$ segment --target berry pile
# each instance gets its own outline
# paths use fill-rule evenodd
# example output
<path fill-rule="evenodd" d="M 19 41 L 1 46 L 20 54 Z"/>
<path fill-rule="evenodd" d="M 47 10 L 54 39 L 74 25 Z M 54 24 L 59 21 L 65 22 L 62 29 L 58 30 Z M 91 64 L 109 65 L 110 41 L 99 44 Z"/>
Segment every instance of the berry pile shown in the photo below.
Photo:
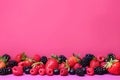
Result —
<path fill-rule="evenodd" d="M 116 75 L 120 75 L 120 56 L 116 56 L 115 54 L 111 53 L 106 56 L 96 56 L 92 54 L 87 54 L 82 58 L 78 55 L 73 54 L 73 55 L 67 58 L 66 56 L 62 55 L 56 56 L 58 55 L 53 55 L 49 58 L 45 56 L 41 56 L 37 54 L 30 58 L 31 57 L 26 57 L 28 56 L 24 53 L 20 53 L 22 54 L 17 54 L 12 60 L 11 57 L 7 54 L 3 54 L 5 55 L 0 56 L 0 75 L 4 75 L 13 74 L 17 76 L 24 75 L 22 74 L 36 75 L 38 74 L 42 76 L 45 75 L 51 76 L 56 75 L 67 76 L 68 74 L 70 75 L 85 76 L 86 74 L 90 76 L 97 75 L 111 74 Z"/>

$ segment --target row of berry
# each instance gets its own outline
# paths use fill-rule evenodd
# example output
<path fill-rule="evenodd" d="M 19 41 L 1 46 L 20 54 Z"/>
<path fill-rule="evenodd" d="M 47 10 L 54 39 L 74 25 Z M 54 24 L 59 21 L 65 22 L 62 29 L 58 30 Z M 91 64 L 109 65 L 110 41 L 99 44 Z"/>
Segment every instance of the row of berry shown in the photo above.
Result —
<path fill-rule="evenodd" d="M 120 75 L 120 57 L 115 55 L 116 54 L 111 53 L 106 56 L 100 56 L 96 57 L 95 55 L 91 54 L 87 54 L 83 57 L 82 58 L 78 55 L 73 54 L 73 55 L 67 58 L 67 57 L 63 55 L 57 56 L 58 55 L 53 55 L 49 58 L 45 56 L 41 56 L 37 54 L 36 54 L 31 58 L 27 57 L 25 53 L 20 53 L 22 54 L 17 54 L 12 60 L 11 57 L 7 54 L 3 54 L 5 55 L 0 56 L 0 75 L 4 75 L 13 74 L 17 76 L 23 75 L 25 72 L 25 74 L 38 75 L 36 74 L 45 75 L 50 75 L 48 76 L 56 75 L 67 76 L 68 74 L 73 75 L 84 76 L 86 74 L 91 75 L 91 76 L 95 74 L 101 75 L 106 74 Z"/>

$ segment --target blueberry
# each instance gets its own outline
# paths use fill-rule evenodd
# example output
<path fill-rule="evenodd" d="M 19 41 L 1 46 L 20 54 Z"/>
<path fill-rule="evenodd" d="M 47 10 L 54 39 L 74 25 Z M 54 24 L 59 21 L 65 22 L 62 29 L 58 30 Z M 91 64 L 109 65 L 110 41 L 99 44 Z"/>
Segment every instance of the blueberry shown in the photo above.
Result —
<path fill-rule="evenodd" d="M 56 75 L 59 75 L 60 74 L 60 70 L 58 69 L 54 69 L 53 73 Z"/>
<path fill-rule="evenodd" d="M 71 75 L 75 75 L 75 71 L 72 67 L 69 71 L 69 72 Z"/>

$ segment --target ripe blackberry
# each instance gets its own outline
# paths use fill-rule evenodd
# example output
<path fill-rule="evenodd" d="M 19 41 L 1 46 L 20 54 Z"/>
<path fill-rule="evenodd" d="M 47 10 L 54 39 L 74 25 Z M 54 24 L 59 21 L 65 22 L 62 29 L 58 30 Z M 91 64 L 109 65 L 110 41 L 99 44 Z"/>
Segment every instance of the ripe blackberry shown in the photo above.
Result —
<path fill-rule="evenodd" d="M 19 63 L 14 60 L 10 60 L 9 62 L 8 60 L 7 67 L 13 67 L 19 65 L 17 64 Z"/>
<path fill-rule="evenodd" d="M 67 58 L 63 55 L 60 55 L 59 58 L 59 63 L 65 62 Z"/>
<path fill-rule="evenodd" d="M 10 68 L 1 68 L 0 71 L 0 75 L 3 75 L 12 74 L 12 69 Z"/>
<path fill-rule="evenodd" d="M 85 75 L 83 70 L 81 68 L 77 68 L 76 71 L 76 75 L 80 76 L 84 76 Z"/>
<path fill-rule="evenodd" d="M 116 58 L 114 54 L 113 53 L 109 53 L 107 57 L 109 62 L 111 59 L 114 60 Z"/>
<path fill-rule="evenodd" d="M 82 67 L 81 70 L 83 70 L 84 74 L 86 74 L 86 67 Z"/>
<path fill-rule="evenodd" d="M 105 74 L 104 69 L 101 67 L 95 67 L 94 69 L 94 73 L 100 75 L 101 75 Z"/>
<path fill-rule="evenodd" d="M 108 73 L 107 69 L 103 68 L 103 73 L 106 74 Z"/>
<path fill-rule="evenodd" d="M 24 73 L 26 74 L 30 74 L 30 70 L 33 68 L 30 66 L 25 66 L 23 69 Z"/>
<path fill-rule="evenodd" d="M 44 63 L 42 64 L 46 64 L 47 60 L 48 60 L 46 56 L 42 56 L 40 61 Z"/>
<path fill-rule="evenodd" d="M 6 62 L 8 62 L 10 59 L 10 55 L 6 54 L 5 53 L 2 57 L 2 59 Z"/>
<path fill-rule="evenodd" d="M 90 62 L 95 56 L 91 54 L 86 54 L 85 57 L 83 57 L 81 61 L 81 65 L 84 67 L 89 66 Z"/>

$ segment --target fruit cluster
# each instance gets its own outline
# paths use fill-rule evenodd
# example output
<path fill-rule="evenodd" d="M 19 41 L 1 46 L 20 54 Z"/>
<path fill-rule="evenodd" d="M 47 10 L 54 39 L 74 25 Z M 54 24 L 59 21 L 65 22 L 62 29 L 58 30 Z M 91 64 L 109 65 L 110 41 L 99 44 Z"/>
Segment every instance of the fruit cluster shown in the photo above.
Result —
<path fill-rule="evenodd" d="M 106 57 L 104 56 L 99 56 L 97 57 L 92 54 L 87 54 L 83 57 L 82 58 L 78 55 L 73 54 L 72 56 L 68 57 L 68 58 L 63 55 L 53 55 L 49 58 L 45 56 L 41 56 L 37 54 L 36 54 L 32 57 L 31 58 L 27 57 L 25 53 L 20 53 L 22 54 L 17 54 L 12 60 L 11 57 L 7 54 L 3 54 L 5 55 L 0 56 L 0 75 L 4 75 L 13 74 L 17 76 L 19 76 L 25 74 L 38 75 L 36 74 L 42 75 L 40 76 L 46 75 L 50 76 L 55 75 L 67 76 L 68 74 L 73 75 L 84 76 L 86 74 L 91 76 L 97 74 L 95 75 L 111 74 L 116 75 L 120 75 L 120 56 L 117 56 L 112 53 L 109 53 Z"/>

